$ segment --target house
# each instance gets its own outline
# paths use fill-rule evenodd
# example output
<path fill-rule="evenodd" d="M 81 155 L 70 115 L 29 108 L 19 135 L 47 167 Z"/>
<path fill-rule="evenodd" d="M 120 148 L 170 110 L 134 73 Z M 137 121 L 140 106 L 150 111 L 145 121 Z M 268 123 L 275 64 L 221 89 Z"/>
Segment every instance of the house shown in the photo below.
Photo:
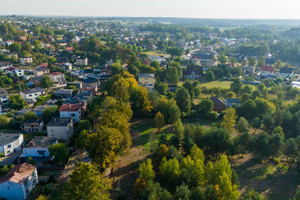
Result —
<path fill-rule="evenodd" d="M 266 77 L 270 75 L 274 75 L 275 71 L 274 66 L 270 65 L 262 65 L 260 72 L 260 74 L 262 77 Z"/>
<path fill-rule="evenodd" d="M 24 142 L 24 139 L 23 134 L 6 134 L 0 133 L 0 153 L 4 154 L 4 156 L 10 155 L 11 154 L 17 151 L 20 151 Z"/>
<path fill-rule="evenodd" d="M 59 112 L 60 110 L 60 118 L 73 118 L 74 123 L 75 123 L 79 122 L 81 118 L 81 113 L 82 115 L 81 110 L 82 104 L 64 104 L 60 107 Z"/>
<path fill-rule="evenodd" d="M 81 89 L 83 86 L 82 82 L 69 82 L 68 81 L 67 86 L 72 85 L 74 85 L 77 89 Z"/>
<path fill-rule="evenodd" d="M 0 88 L 0 104 L 3 105 L 7 105 L 9 101 L 9 98 L 7 90 L 4 88 Z"/>
<path fill-rule="evenodd" d="M 62 68 L 67 71 L 72 71 L 72 64 L 70 63 L 64 63 L 66 64 L 62 65 Z"/>
<path fill-rule="evenodd" d="M 77 57 L 76 60 L 76 64 L 80 66 L 87 66 L 88 64 L 88 58 L 84 57 Z"/>
<path fill-rule="evenodd" d="M 188 68 L 185 70 L 183 70 L 183 76 L 189 79 L 196 79 L 200 78 L 200 68 Z"/>
<path fill-rule="evenodd" d="M 48 67 L 37 67 L 35 71 L 34 70 L 34 75 L 38 77 L 42 76 L 49 73 L 50 71 Z"/>
<path fill-rule="evenodd" d="M 47 125 L 47 135 L 50 137 L 54 137 L 60 139 L 68 140 L 71 136 L 73 133 L 73 119 L 71 118 L 61 118 L 55 117 L 51 119 L 51 120 Z"/>
<path fill-rule="evenodd" d="M 1 179 L 0 180 L 0 198 L 3 198 L 7 200 L 25 200 L 29 194 L 31 192 L 38 182 L 38 179 L 37 168 L 33 165 L 27 163 L 23 163 L 15 166 Z"/>
<path fill-rule="evenodd" d="M 15 42 L 12 40 L 8 40 L 5 42 L 7 46 L 9 46 L 13 44 Z"/>
<path fill-rule="evenodd" d="M 48 107 L 50 106 L 48 105 L 40 105 L 36 107 L 33 109 L 33 111 L 38 117 L 42 117 L 42 114 L 44 110 Z"/>
<path fill-rule="evenodd" d="M 213 104 L 213 110 L 219 113 L 225 110 L 226 109 L 226 105 L 225 102 L 216 96 L 212 97 L 209 99 L 212 100 Z"/>
<path fill-rule="evenodd" d="M 255 72 L 256 67 L 254 66 L 246 66 L 242 67 L 242 68 L 245 74 L 254 74 Z"/>
<path fill-rule="evenodd" d="M 294 74 L 294 68 L 286 67 L 284 67 L 280 69 L 279 73 L 285 78 L 292 78 L 292 77 Z"/>
<path fill-rule="evenodd" d="M 62 66 L 67 63 L 69 63 L 69 59 L 66 57 L 57 57 L 56 59 L 56 63 L 60 66 Z"/>
<path fill-rule="evenodd" d="M 65 99 L 69 99 L 72 98 L 73 94 L 73 90 L 71 89 L 61 89 L 57 91 L 56 91 L 54 95 L 56 97 L 62 99 L 67 98 Z"/>
<path fill-rule="evenodd" d="M 60 72 L 52 72 L 54 73 L 50 73 L 49 75 L 52 81 L 56 84 L 65 84 L 66 82 L 65 78 L 65 74 Z"/>
<path fill-rule="evenodd" d="M 239 106 L 240 104 L 240 99 L 226 99 L 225 104 L 226 102 L 226 107 L 230 107 L 234 105 Z"/>
<path fill-rule="evenodd" d="M 8 68 L 13 67 L 12 63 L 8 61 L 4 61 L 0 62 L 0 71 L 3 71 Z"/>
<path fill-rule="evenodd" d="M 29 108 L 24 108 L 22 109 L 18 111 L 17 110 L 16 116 L 21 116 L 26 114 L 26 113 L 31 111 L 31 109 Z"/>
<path fill-rule="evenodd" d="M 19 58 L 20 64 L 26 66 L 24 65 L 29 65 L 33 64 L 33 60 L 32 57 L 21 57 L 23 58 Z"/>
<path fill-rule="evenodd" d="M 139 85 L 143 86 L 150 89 L 153 89 L 155 85 L 155 78 L 154 74 L 146 73 L 144 74 L 139 74 L 138 77 L 138 81 Z"/>
<path fill-rule="evenodd" d="M 54 144 L 57 144 L 58 142 L 57 138 L 45 136 L 34 136 L 30 141 L 23 149 L 22 154 L 20 157 L 26 160 L 30 157 L 35 161 L 38 162 L 42 161 L 43 162 L 48 162 L 52 159 L 51 158 L 49 150 L 49 147 Z"/>
<path fill-rule="evenodd" d="M 42 78 L 44 77 L 42 76 L 35 76 L 37 77 L 33 77 L 29 79 L 29 83 L 30 83 L 35 86 L 39 86 Z"/>
<path fill-rule="evenodd" d="M 20 92 L 20 94 L 25 101 L 30 102 L 36 102 L 38 97 L 45 95 L 46 95 L 46 91 L 44 89 L 37 87 L 38 88 L 34 88 L 30 89 Z"/>
<path fill-rule="evenodd" d="M 19 77 L 23 77 L 24 75 L 25 70 L 20 68 L 14 67 L 8 67 L 10 68 L 6 68 L 5 70 L 7 74 L 15 75 L 13 74 L 15 74 Z"/>
<path fill-rule="evenodd" d="M 23 132 L 41 132 L 43 131 L 44 123 L 42 120 L 27 120 L 28 121 L 25 121 L 23 130 L 25 131 Z"/>

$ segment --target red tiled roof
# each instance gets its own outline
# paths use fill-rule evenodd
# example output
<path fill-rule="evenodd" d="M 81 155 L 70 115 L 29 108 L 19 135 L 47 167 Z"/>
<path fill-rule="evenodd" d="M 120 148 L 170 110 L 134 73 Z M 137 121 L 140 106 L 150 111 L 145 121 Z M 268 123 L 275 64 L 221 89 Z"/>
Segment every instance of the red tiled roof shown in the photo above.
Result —
<path fill-rule="evenodd" d="M 48 67 L 48 63 L 43 63 L 37 66 L 41 67 Z"/>
<path fill-rule="evenodd" d="M 64 75 L 64 73 L 58 72 L 53 72 L 49 74 L 53 76 L 60 75 Z"/>
<path fill-rule="evenodd" d="M 33 165 L 26 163 L 21 163 L 23 164 L 19 164 L 12 168 L 0 181 L 0 183 L 3 183 L 9 181 L 14 182 L 20 184 L 24 183 L 25 180 L 32 174 L 36 167 Z"/>
<path fill-rule="evenodd" d="M 73 111 L 79 111 L 77 110 L 81 109 L 82 105 L 80 104 L 64 104 L 60 107 L 59 111 L 64 111 L 68 112 Z"/>
<path fill-rule="evenodd" d="M 274 73 L 275 71 L 274 67 L 271 65 L 262 65 L 261 70 L 262 71 L 267 71 L 271 73 Z"/>

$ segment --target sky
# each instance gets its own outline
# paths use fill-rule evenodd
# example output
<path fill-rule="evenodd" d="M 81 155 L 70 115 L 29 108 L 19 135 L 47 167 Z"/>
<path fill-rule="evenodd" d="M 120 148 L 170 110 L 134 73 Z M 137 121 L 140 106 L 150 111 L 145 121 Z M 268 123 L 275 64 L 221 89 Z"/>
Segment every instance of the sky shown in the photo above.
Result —
<path fill-rule="evenodd" d="M 58 16 L 96 16 L 103 17 L 112 16 L 135 17 L 168 17 L 191 18 L 219 18 L 268 19 L 300 19 L 300 0 L 0 0 L 0 15 L 9 15 L 13 14 L 20 15 L 35 15 Z"/>

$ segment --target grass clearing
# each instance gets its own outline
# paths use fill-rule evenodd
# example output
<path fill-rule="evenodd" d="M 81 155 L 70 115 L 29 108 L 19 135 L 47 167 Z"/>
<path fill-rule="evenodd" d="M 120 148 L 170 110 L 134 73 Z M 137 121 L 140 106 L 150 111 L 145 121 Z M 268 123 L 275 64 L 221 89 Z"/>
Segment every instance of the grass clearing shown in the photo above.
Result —
<path fill-rule="evenodd" d="M 168 54 L 166 54 L 153 51 L 149 51 L 145 52 L 142 52 L 145 54 L 149 56 L 171 56 Z"/>

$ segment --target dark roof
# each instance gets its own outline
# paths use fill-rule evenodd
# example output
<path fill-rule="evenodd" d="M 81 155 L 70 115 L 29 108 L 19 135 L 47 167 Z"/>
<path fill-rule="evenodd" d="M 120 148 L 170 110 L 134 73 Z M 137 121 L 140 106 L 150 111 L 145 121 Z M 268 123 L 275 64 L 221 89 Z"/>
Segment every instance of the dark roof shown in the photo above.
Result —
<path fill-rule="evenodd" d="M 69 61 L 70 60 L 66 57 L 57 57 L 56 59 L 56 63 L 68 63 Z"/>
<path fill-rule="evenodd" d="M 93 83 L 97 82 L 97 79 L 91 77 L 87 77 L 89 78 L 83 80 L 82 82 L 87 83 Z"/>
<path fill-rule="evenodd" d="M 294 70 L 293 68 L 285 67 L 284 67 L 280 69 L 280 73 L 285 73 L 292 74 Z"/>
<path fill-rule="evenodd" d="M 226 99 L 227 103 L 235 104 L 239 104 L 240 103 L 240 99 Z"/>
<path fill-rule="evenodd" d="M 18 139 L 21 135 L 22 134 L 6 134 L 0 133 L 0 146 L 5 145 L 14 141 Z"/>
<path fill-rule="evenodd" d="M 25 121 L 24 125 L 28 125 L 26 126 L 30 125 L 33 125 L 38 126 L 44 121 L 42 120 L 29 120 Z"/>
<path fill-rule="evenodd" d="M 43 136 L 35 136 L 35 138 L 34 136 L 26 146 L 25 148 L 49 148 L 52 144 L 56 143 L 57 139 L 53 137 Z"/>
<path fill-rule="evenodd" d="M 215 96 L 210 98 L 213 102 L 214 106 L 226 106 L 226 105 L 219 97 Z"/>
<path fill-rule="evenodd" d="M 72 118 L 65 118 L 53 117 L 49 123 L 48 122 L 47 126 L 67 126 L 72 120 Z"/>

